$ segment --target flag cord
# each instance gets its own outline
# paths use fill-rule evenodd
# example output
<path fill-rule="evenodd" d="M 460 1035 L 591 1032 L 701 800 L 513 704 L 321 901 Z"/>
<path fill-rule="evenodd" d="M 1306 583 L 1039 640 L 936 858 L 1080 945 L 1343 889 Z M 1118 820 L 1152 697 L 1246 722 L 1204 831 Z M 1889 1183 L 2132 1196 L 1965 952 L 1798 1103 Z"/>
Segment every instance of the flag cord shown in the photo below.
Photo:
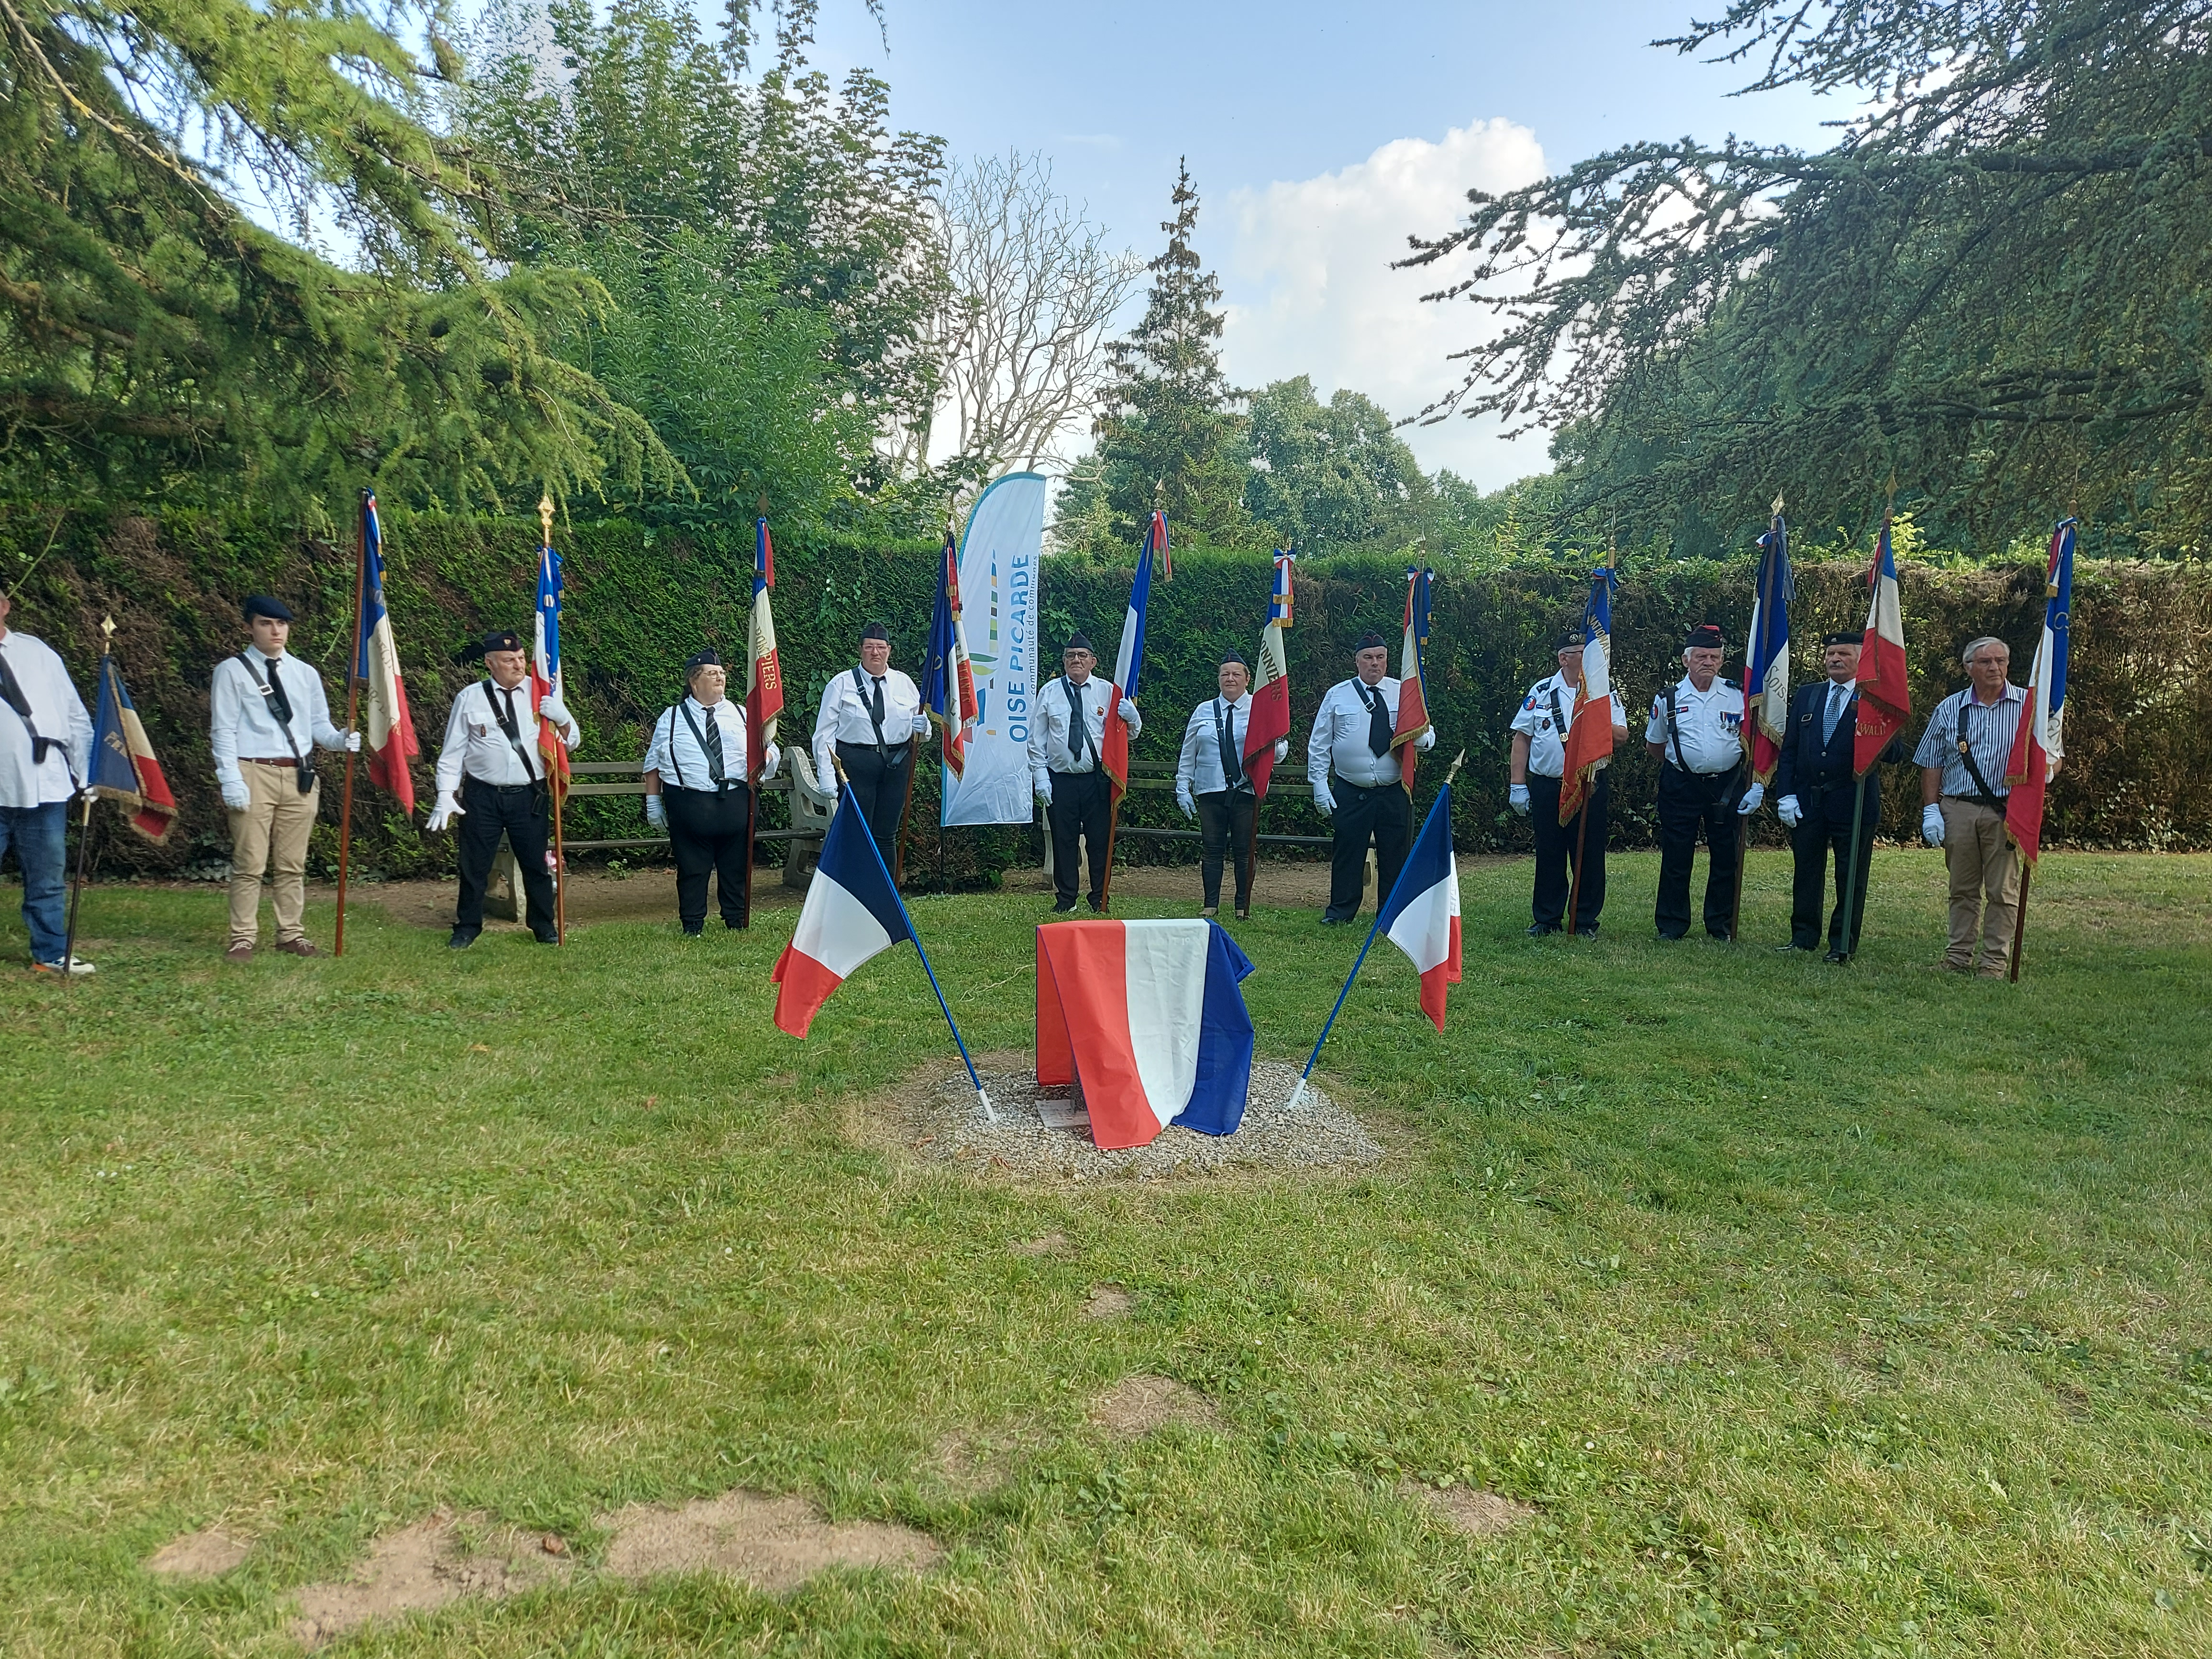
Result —
<path fill-rule="evenodd" d="M 999 1118 L 988 1097 L 927 957 L 910 915 L 871 832 L 864 836 L 899 909 L 933 992 L 939 1002 L 987 1121 L 995 1123 Z M 849 805 L 857 812 L 857 803 L 850 800 L 848 786 L 837 810 L 843 811 Z"/>

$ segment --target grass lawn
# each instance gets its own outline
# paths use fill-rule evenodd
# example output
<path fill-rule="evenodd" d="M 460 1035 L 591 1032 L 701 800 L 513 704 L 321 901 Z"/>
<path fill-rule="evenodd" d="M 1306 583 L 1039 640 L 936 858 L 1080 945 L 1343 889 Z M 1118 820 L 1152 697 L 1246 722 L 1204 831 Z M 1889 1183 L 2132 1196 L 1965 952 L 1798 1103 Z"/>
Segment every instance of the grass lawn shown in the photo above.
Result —
<path fill-rule="evenodd" d="M 1442 1037 L 1418 1018 L 1410 967 L 1378 947 L 1322 1067 L 1394 1153 L 1381 1170 L 1328 1177 L 1028 1184 L 899 1160 L 847 1137 L 843 1115 L 921 1066 L 957 1064 L 912 952 L 877 959 L 797 1044 L 770 1028 L 769 973 L 793 914 L 684 947 L 669 924 L 592 927 L 559 956 L 501 934 L 464 956 L 362 904 L 343 961 L 219 963 L 222 893 L 95 888 L 84 925 L 102 971 L 76 988 L 0 978 L 0 1651 L 27 1656 L 290 1654 L 289 1595 L 345 1573 L 376 1538 L 445 1506 L 567 1536 L 582 1568 L 558 1586 L 362 1629 L 337 1650 L 382 1655 L 2181 1655 L 2212 1653 L 2212 859 L 2051 856 L 2035 889 L 2027 981 L 2017 988 L 1938 975 L 1942 888 L 1936 854 L 1878 855 L 1865 953 L 1845 970 L 1765 949 L 1786 936 L 1787 858 L 1755 854 L 1744 947 L 1650 939 L 1651 856 L 1617 859 L 1604 939 L 1528 941 L 1526 862 L 1466 872 L 1466 975 Z M 609 1511 L 743 1486 L 927 1529 L 950 1553 L 932 1572 L 834 1572 L 776 1598 L 703 1576 L 627 1583 L 593 1571 Z M 981 1049 L 1029 1045 L 1033 897 L 918 900 L 944 988 Z M 1265 910 L 1237 932 L 1261 970 L 1246 986 L 1265 1057 L 1303 1054 L 1360 941 L 1303 911 Z M 1212 1402 L 1219 1423 L 1117 1440 L 1088 1417 L 1101 1391 L 1136 1372 L 1176 1377 Z M 1534 1522 L 1486 1540 L 1453 1533 L 1407 1491 L 1411 1480 L 1467 1482 L 1534 1506 Z M 217 1522 L 255 1547 L 237 1571 L 198 1585 L 156 1579 L 140 1564 L 173 1536 Z M 1085 1316 L 1095 1285 L 1129 1291 L 1126 1317 Z M 979 1480 L 947 1462 L 952 1444 L 996 1449 Z M 9 889 L 0 955 L 24 959 Z M 1051 1231 L 1068 1248 L 1040 1256 L 1010 1248 Z"/>

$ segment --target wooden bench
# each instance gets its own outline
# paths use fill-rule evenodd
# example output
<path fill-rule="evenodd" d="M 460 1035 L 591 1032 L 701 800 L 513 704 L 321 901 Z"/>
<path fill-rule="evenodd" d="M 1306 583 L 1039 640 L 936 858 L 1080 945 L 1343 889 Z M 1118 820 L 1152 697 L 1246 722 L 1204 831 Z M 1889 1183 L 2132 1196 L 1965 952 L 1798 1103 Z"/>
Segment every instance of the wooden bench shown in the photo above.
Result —
<path fill-rule="evenodd" d="M 1287 760 L 1276 765 L 1271 775 L 1267 801 L 1286 797 L 1311 801 L 1314 792 L 1303 761 Z M 1133 759 L 1130 769 L 1130 792 L 1148 791 L 1173 793 L 1176 762 Z M 1121 823 L 1115 830 L 1117 837 L 1197 841 L 1201 836 L 1196 829 L 1158 829 Z M 1326 836 L 1257 834 L 1257 844 L 1322 848 L 1331 847 L 1331 838 Z"/>
<path fill-rule="evenodd" d="M 757 799 L 777 793 L 789 798 L 790 827 L 756 829 L 755 841 L 790 842 L 783 869 L 783 884 L 803 891 L 807 885 L 836 805 L 836 796 L 818 787 L 808 754 L 802 745 L 785 746 L 778 776 L 757 786 Z M 569 798 L 644 796 L 641 761 L 623 762 L 572 762 Z M 512 921 L 521 918 L 520 867 L 503 841 L 487 889 L 486 908 L 491 915 Z M 659 848 L 670 844 L 665 834 L 647 833 L 637 836 L 597 839 L 564 838 L 563 852 Z"/>

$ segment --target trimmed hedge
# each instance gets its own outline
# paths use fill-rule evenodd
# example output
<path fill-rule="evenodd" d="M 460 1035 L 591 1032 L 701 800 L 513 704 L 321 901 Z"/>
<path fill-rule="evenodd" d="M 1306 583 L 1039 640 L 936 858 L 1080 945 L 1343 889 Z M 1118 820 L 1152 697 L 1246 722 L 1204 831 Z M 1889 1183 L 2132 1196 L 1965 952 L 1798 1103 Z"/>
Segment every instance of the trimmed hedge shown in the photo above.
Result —
<path fill-rule="evenodd" d="M 16 588 L 16 624 L 53 642 L 89 688 L 103 613 L 113 614 L 126 677 L 184 809 L 178 834 L 156 849 L 96 814 L 94 858 L 107 873 L 205 873 L 228 854 L 206 749 L 207 679 L 215 660 L 242 642 L 237 602 L 256 588 L 281 592 L 300 615 L 293 643 L 341 699 L 353 580 L 352 550 L 313 539 L 226 532 L 204 520 L 125 518 L 57 536 L 47 515 L 19 507 L 0 514 L 2 570 L 45 555 Z M 2085 562 L 2077 572 L 2067 765 L 2052 789 L 2047 834 L 2054 845 L 2179 850 L 2212 844 L 2212 572 L 2192 567 Z M 568 592 L 564 647 L 586 760 L 639 755 L 648 720 L 678 690 L 678 664 L 703 642 L 741 659 L 750 593 L 751 527 L 678 531 L 612 520 L 562 530 Z M 1437 578 L 1427 670 L 1440 748 L 1421 768 L 1423 810 L 1453 751 L 1467 750 L 1455 818 L 1457 844 L 1468 852 L 1525 850 L 1529 833 L 1504 807 L 1508 722 L 1528 685 L 1552 667 L 1551 638 L 1578 616 L 1584 582 L 1571 573 L 1534 569 Z M 486 627 L 527 623 L 538 538 L 535 522 L 393 515 L 387 517 L 389 597 L 422 754 L 416 766 L 418 799 L 428 800 L 435 752 L 453 696 L 476 676 L 453 655 Z M 882 546 L 793 533 L 779 538 L 775 614 L 790 698 L 785 739 L 805 742 L 822 684 L 851 661 L 857 629 L 872 618 L 890 625 L 900 664 L 913 666 L 933 600 L 936 549 L 927 543 Z M 1656 766 L 1641 748 L 1641 720 L 1655 691 L 1679 675 L 1679 639 L 1688 624 L 1712 619 L 1739 639 L 1748 621 L 1751 562 L 1716 560 L 1628 570 L 1616 597 L 1615 673 L 1632 709 L 1632 741 L 1615 764 L 1613 845 L 1649 845 Z M 1140 757 L 1172 758 L 1189 708 L 1212 691 L 1218 653 L 1255 643 L 1272 575 L 1265 556 L 1200 551 L 1179 556 L 1176 578 L 1153 589 Z M 1984 632 L 2006 638 L 2024 680 L 2041 621 L 2039 561 L 1963 568 L 1907 566 L 1901 576 L 1917 710 L 1963 684 L 1957 650 Z M 1351 642 L 1369 627 L 1394 636 L 1402 611 L 1403 565 L 1394 560 L 1302 561 L 1291 641 L 1297 744 L 1326 686 L 1348 673 Z M 1131 568 L 1060 557 L 1048 562 L 1042 595 L 1046 663 L 1079 626 L 1112 659 Z M 391 878 L 451 872 L 452 838 L 421 836 L 362 781 L 356 793 L 357 867 Z M 1863 566 L 1801 566 L 1792 628 L 1800 641 L 1863 621 Z M 983 881 L 1036 848 L 1030 832 L 1012 829 L 948 836 L 944 866 L 956 885 Z M 642 834 L 635 802 L 575 801 L 568 822 L 578 839 Z M 926 766 L 917 783 L 909 874 L 935 873 L 936 779 Z M 1886 788 L 1885 833 L 1899 839 L 1916 833 L 1918 792 L 1912 774 L 1900 768 Z M 1184 822 L 1164 793 L 1133 795 L 1124 821 L 1178 827 Z M 311 864 L 334 868 L 337 789 L 330 785 Z M 1269 807 L 1269 829 L 1318 834 L 1325 827 L 1310 805 Z M 1188 844 L 1124 841 L 1132 859 L 1188 857 Z"/>

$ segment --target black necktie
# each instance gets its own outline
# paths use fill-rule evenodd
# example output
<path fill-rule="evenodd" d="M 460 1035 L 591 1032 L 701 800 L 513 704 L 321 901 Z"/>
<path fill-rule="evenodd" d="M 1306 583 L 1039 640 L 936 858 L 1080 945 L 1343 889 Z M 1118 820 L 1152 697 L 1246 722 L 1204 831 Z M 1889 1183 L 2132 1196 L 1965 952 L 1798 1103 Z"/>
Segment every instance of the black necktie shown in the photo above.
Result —
<path fill-rule="evenodd" d="M 871 715 L 872 722 L 878 734 L 878 741 L 881 742 L 885 715 L 884 682 L 883 677 L 874 677 Z"/>
<path fill-rule="evenodd" d="M 1385 701 L 1378 690 L 1358 682 L 1361 696 L 1367 704 L 1370 716 L 1369 741 L 1371 752 L 1378 757 L 1387 755 L 1390 750 L 1394 735 L 1394 725 Z"/>
<path fill-rule="evenodd" d="M 1218 700 L 1216 722 L 1222 769 L 1225 786 L 1233 790 L 1242 780 L 1243 774 L 1233 738 L 1234 706 Z"/>
<path fill-rule="evenodd" d="M 277 659 L 266 660 L 265 666 L 269 692 L 268 703 L 269 712 L 282 728 L 289 729 L 294 712 L 280 678 Z"/>
<path fill-rule="evenodd" d="M 726 767 L 723 744 L 716 708 L 708 708 L 704 710 L 707 716 L 704 748 L 710 778 L 719 790 L 725 782 Z"/>
<path fill-rule="evenodd" d="M 1081 688 L 1073 682 L 1063 680 L 1071 712 L 1068 750 L 1072 763 L 1080 763 L 1084 758 L 1089 738 L 1085 703 Z"/>

